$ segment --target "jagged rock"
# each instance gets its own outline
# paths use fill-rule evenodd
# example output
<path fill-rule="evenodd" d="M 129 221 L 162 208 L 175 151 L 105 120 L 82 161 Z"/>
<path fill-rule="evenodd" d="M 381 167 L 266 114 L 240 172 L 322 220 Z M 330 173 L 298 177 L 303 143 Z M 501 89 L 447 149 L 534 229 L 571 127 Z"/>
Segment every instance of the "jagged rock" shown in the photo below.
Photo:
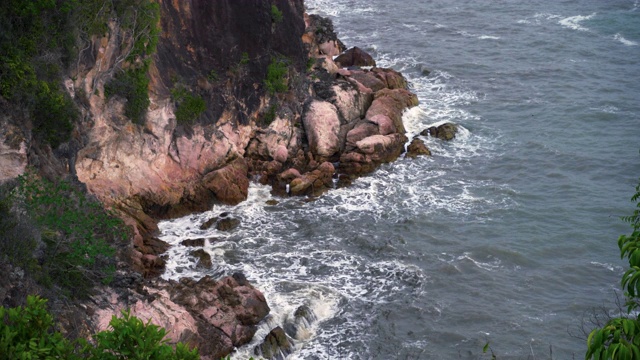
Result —
<path fill-rule="evenodd" d="M 309 146 L 312 152 L 318 156 L 328 158 L 335 154 L 339 149 L 339 140 L 338 136 L 340 129 L 340 122 L 336 107 L 330 102 L 313 100 L 308 105 L 303 120 L 304 127 L 308 138 Z"/>
<path fill-rule="evenodd" d="M 230 231 L 236 228 L 240 225 L 241 221 L 239 219 L 233 218 L 223 218 L 219 220 L 218 220 L 216 224 L 216 229 L 220 231 Z"/>
<path fill-rule="evenodd" d="M 349 175 L 361 175 L 373 171 L 379 164 L 395 160 L 404 150 L 404 145 L 408 138 L 403 134 L 396 133 L 388 135 L 376 135 L 368 137 L 356 143 L 356 151 L 341 154 L 339 171 Z"/>
<path fill-rule="evenodd" d="M 439 126 L 433 126 L 421 132 L 421 135 L 426 136 L 428 135 L 447 141 L 454 139 L 458 129 L 456 125 L 452 123 L 445 123 Z"/>
<path fill-rule="evenodd" d="M 363 50 L 358 47 L 353 47 L 337 57 L 335 61 L 340 67 L 361 66 L 376 66 L 376 63 L 372 56 L 367 53 Z"/>
<path fill-rule="evenodd" d="M 304 195 L 310 195 L 317 196 L 333 186 L 333 181 L 332 177 L 335 172 L 335 168 L 331 162 L 323 162 L 314 170 L 306 173 L 300 177 L 293 179 L 290 184 L 290 194 L 295 196 Z"/>
<path fill-rule="evenodd" d="M 197 239 L 191 239 L 183 240 L 181 243 L 181 245 L 189 247 L 200 247 L 204 246 L 205 242 L 205 239 L 201 238 Z"/>
<path fill-rule="evenodd" d="M 192 256 L 198 259 L 198 261 L 196 267 L 201 268 L 210 269 L 212 266 L 212 262 L 210 254 L 203 249 L 199 249 L 194 251 L 190 252 L 190 256 Z"/>
<path fill-rule="evenodd" d="M 400 73 L 392 69 L 379 68 L 375 68 L 371 70 L 380 80 L 384 82 L 387 88 L 392 89 L 406 89 L 408 84 L 406 78 Z"/>
<path fill-rule="evenodd" d="M 431 156 L 431 152 L 427 147 L 422 140 L 418 138 L 414 138 L 410 144 L 407 149 L 406 157 L 412 158 L 416 158 L 418 156 L 422 155 Z"/>
<path fill-rule="evenodd" d="M 0 183 L 7 180 L 12 179 L 24 173 L 28 165 L 26 136 L 24 136 L 19 128 L 3 120 L 0 123 Z"/>
<path fill-rule="evenodd" d="M 378 114 L 367 119 L 372 123 L 378 125 L 379 133 L 382 135 L 388 135 L 396 132 L 396 128 L 392 120 L 386 115 L 382 114 Z"/>
<path fill-rule="evenodd" d="M 351 130 L 347 133 L 346 138 L 346 145 L 350 147 L 355 147 L 356 143 L 368 137 L 375 135 L 380 135 L 379 128 L 377 124 L 367 121 L 361 121 Z"/>
<path fill-rule="evenodd" d="M 269 360 L 273 359 L 278 360 L 283 360 L 290 354 L 293 352 L 293 346 L 282 328 L 278 326 L 269 332 L 261 345 L 255 347 L 254 354 L 261 357 Z"/>

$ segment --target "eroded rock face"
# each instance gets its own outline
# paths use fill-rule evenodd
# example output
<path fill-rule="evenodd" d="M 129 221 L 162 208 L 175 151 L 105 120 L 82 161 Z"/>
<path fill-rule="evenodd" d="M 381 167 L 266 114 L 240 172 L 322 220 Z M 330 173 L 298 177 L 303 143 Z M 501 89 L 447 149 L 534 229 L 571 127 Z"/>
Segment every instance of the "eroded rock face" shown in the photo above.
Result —
<path fill-rule="evenodd" d="M 340 131 L 340 120 L 338 116 L 338 112 L 335 106 L 329 102 L 313 100 L 308 104 L 306 113 L 303 118 L 304 127 L 306 132 L 311 152 L 321 157 L 328 158 L 335 154 L 340 149 L 340 141 L 338 136 Z"/>
<path fill-rule="evenodd" d="M 27 151 L 27 139 L 19 128 L 5 121 L 0 121 L 0 184 L 4 181 L 12 179 L 24 173 L 28 164 Z"/>

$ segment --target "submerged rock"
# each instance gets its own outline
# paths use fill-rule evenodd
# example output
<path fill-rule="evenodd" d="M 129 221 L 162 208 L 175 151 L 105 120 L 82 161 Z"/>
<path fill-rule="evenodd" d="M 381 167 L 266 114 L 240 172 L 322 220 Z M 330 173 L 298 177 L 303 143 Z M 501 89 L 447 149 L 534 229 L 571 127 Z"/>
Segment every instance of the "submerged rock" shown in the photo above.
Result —
<path fill-rule="evenodd" d="M 317 317 L 310 308 L 306 305 L 301 305 L 294 313 L 293 318 L 286 322 L 285 321 L 284 327 L 286 334 L 295 339 L 300 340 L 305 340 L 309 338 L 310 334 L 309 329 L 316 320 L 317 322 Z"/>
<path fill-rule="evenodd" d="M 230 231 L 236 228 L 240 225 L 241 221 L 239 219 L 233 218 L 223 218 L 219 220 L 218 221 L 216 225 L 216 229 L 220 231 Z"/>
<path fill-rule="evenodd" d="M 200 247 L 204 246 L 205 242 L 205 240 L 204 238 L 200 238 L 198 239 L 191 239 L 183 240 L 181 243 L 181 245 L 189 247 Z"/>

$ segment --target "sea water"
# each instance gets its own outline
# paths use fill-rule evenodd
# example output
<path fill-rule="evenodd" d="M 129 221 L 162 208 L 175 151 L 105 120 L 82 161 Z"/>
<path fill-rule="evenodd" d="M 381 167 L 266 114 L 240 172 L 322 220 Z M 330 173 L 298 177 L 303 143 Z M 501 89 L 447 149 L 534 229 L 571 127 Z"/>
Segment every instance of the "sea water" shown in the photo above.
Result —
<path fill-rule="evenodd" d="M 402 158 L 354 182 L 352 187 L 334 190 L 310 203 L 298 198 L 277 198 L 278 205 L 266 205 L 271 196 L 268 188 L 252 184 L 248 200 L 237 206 L 215 206 L 211 211 L 161 223 L 162 238 L 173 244 L 165 278 L 222 276 L 241 270 L 265 295 L 273 312 L 260 326 L 252 344 L 239 349 L 235 359 L 246 359 L 271 328 L 289 321 L 298 307 L 307 304 L 317 318 L 296 341 L 291 359 L 482 359 L 482 346 L 488 341 L 498 358 L 581 358 L 587 345 L 579 324 L 591 310 L 602 306 L 615 310 L 615 297 L 625 265 L 620 259 L 615 239 L 631 229 L 619 219 L 634 209 L 629 199 L 640 176 L 640 8 L 637 0 L 583 1 L 460 1 L 306 0 L 308 11 L 330 17 L 346 46 L 358 46 L 372 54 L 380 66 L 391 67 L 404 73 L 421 103 L 403 116 L 410 138 L 431 125 L 446 122 L 458 123 L 461 132 L 450 143 L 423 136 L 434 156 L 415 159 Z M 181 240 L 207 237 L 204 249 L 212 255 L 214 268 L 207 272 L 197 269 Z M 223 211 L 242 220 L 241 226 L 230 232 L 198 229 L 201 223 Z"/>

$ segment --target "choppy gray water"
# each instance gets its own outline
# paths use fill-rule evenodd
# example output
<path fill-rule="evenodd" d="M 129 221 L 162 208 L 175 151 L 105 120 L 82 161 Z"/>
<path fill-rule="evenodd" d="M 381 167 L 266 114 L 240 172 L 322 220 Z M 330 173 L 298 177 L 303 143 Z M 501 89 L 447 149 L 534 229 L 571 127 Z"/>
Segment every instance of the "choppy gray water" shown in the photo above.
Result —
<path fill-rule="evenodd" d="M 269 189 L 254 185 L 248 201 L 236 207 L 217 206 L 210 212 L 161 223 L 162 238 L 174 244 L 188 238 L 213 238 L 205 247 L 219 266 L 210 273 L 217 276 L 240 270 L 265 293 L 273 313 L 259 331 L 255 341 L 288 318 L 299 305 L 308 304 L 319 318 L 296 343 L 294 359 L 436 359 L 477 358 L 488 339 L 498 355 L 548 357 L 550 345 L 556 359 L 580 358 L 584 355 L 585 341 L 569 335 L 587 310 L 604 304 L 611 307 L 624 265 L 619 259 L 615 239 L 630 229 L 618 219 L 633 209 L 629 200 L 640 173 L 640 9 L 637 0 L 587 1 L 460 1 L 306 0 L 309 11 L 331 17 L 346 46 L 360 46 L 374 55 L 380 66 L 390 66 L 405 73 L 422 104 L 404 115 L 411 136 L 433 123 L 451 121 L 464 127 L 457 139 L 449 143 L 425 139 L 435 155 L 431 158 L 401 159 L 358 181 L 350 188 L 336 190 L 309 204 L 296 199 L 278 199 L 280 204 L 268 207 Z M 242 226 L 230 233 L 198 230 L 200 222 L 225 210 L 242 219 Z M 173 246 L 167 277 L 202 276 L 180 245 Z M 242 359 L 252 352 L 252 346 L 240 349 L 236 358 Z"/>

